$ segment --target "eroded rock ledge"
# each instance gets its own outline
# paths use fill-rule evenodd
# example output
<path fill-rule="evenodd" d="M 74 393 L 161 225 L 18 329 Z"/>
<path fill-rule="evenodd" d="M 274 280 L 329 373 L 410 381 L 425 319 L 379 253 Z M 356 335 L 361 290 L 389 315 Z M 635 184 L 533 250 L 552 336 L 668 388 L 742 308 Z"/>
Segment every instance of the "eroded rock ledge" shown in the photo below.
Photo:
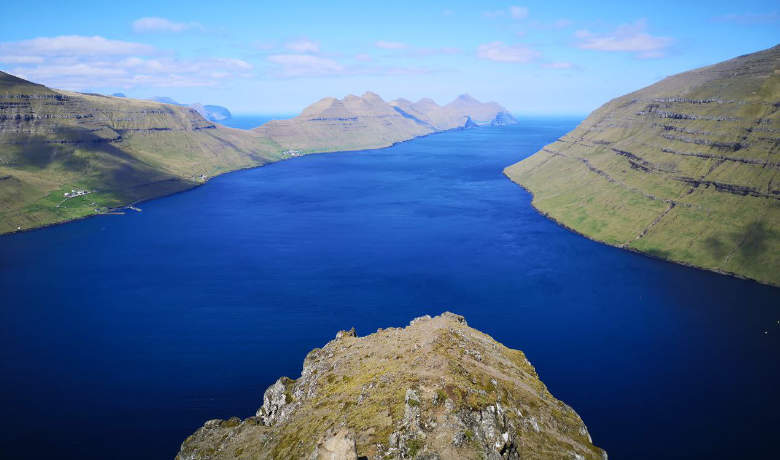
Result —
<path fill-rule="evenodd" d="M 333 341 L 307 354 L 300 377 L 296 380 L 283 377 L 265 391 L 262 406 L 255 416 L 245 419 L 211 420 L 185 440 L 177 457 L 181 460 L 236 458 L 248 459 L 269 458 L 352 459 L 442 458 L 606 459 L 606 452 L 594 446 L 586 427 L 574 410 L 551 395 L 521 351 L 507 348 L 487 335 L 469 327 L 462 316 L 445 313 L 436 317 L 425 316 L 413 320 L 407 327 L 383 329 L 364 337 L 357 337 L 354 330 L 339 332 Z"/>

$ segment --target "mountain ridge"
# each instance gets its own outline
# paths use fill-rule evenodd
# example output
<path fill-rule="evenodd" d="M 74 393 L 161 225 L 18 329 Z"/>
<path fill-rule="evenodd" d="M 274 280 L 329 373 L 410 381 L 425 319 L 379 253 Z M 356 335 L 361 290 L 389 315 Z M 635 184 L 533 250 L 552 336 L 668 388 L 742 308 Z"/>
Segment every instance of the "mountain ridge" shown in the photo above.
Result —
<path fill-rule="evenodd" d="M 366 149 L 385 147 L 404 140 L 436 132 L 475 126 L 473 118 L 487 125 L 498 118 L 504 119 L 506 124 L 517 122 L 497 103 L 481 103 L 472 98 L 452 106 L 439 106 L 431 100 L 417 107 L 403 99 L 387 102 L 375 93 L 368 91 L 361 96 L 350 94 L 343 98 L 325 97 L 303 109 L 300 115 L 291 119 L 270 121 L 253 130 L 287 149 L 307 153 L 318 151 L 331 139 L 338 139 L 326 151 Z"/>

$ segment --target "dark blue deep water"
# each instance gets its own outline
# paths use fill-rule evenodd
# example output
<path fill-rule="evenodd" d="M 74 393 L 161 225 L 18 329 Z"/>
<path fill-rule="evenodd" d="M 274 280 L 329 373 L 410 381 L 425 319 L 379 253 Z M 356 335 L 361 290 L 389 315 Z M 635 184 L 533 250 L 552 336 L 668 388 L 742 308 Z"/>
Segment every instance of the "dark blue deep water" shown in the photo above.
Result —
<path fill-rule="evenodd" d="M 0 238 L 0 458 L 164 459 L 174 457 L 182 440 L 209 418 L 252 415 L 261 402 L 263 390 L 282 374 L 297 378 L 305 353 L 333 338 L 337 330 L 355 326 L 361 336 L 388 326 L 402 326 L 416 316 L 449 310 L 465 315 L 469 323 L 509 346 L 524 350 L 553 394 L 571 405 L 585 420 L 596 444 L 608 450 L 611 459 L 702 458 L 772 458 L 780 426 L 780 326 L 780 290 L 660 261 L 595 243 L 561 228 L 533 211 L 529 194 L 503 177 L 501 168 L 529 155 L 575 126 L 577 120 L 524 120 L 520 126 L 501 129 L 486 128 L 435 135 L 376 151 L 315 155 L 218 177 L 201 188 L 142 204 L 143 212 L 101 217 Z"/>

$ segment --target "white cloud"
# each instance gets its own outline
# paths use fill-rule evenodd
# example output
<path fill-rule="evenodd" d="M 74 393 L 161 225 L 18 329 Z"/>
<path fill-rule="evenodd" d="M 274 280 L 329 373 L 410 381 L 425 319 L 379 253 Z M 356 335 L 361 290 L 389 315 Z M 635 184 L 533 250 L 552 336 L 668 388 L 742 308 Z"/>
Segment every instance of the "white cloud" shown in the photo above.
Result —
<path fill-rule="evenodd" d="M 513 45 L 508 45 L 500 41 L 496 41 L 478 46 L 477 55 L 480 58 L 494 61 L 503 62 L 528 63 L 542 55 L 539 52 L 521 44 Z"/>
<path fill-rule="evenodd" d="M 565 18 L 563 18 L 556 20 L 553 24 L 553 28 L 560 29 L 565 28 L 570 26 L 573 25 L 573 21 Z"/>
<path fill-rule="evenodd" d="M 278 76 L 287 78 L 294 77 L 305 77 L 324 76 L 341 74 L 346 69 L 342 65 L 333 59 L 307 54 L 277 54 L 268 57 L 268 61 L 279 66 Z"/>
<path fill-rule="evenodd" d="M 443 15 L 446 16 L 451 16 L 455 14 L 453 10 L 451 9 L 444 9 L 442 12 Z"/>
<path fill-rule="evenodd" d="M 8 71 L 16 75 L 57 88 L 76 90 L 100 88 L 128 88 L 138 86 L 170 87 L 179 86 L 213 86 L 232 78 L 250 76 L 252 65 L 242 60 L 230 58 L 212 58 L 180 59 L 146 44 L 112 40 L 97 36 L 92 37 L 76 36 L 55 37 L 41 37 L 24 41 L 0 43 L 0 63 L 11 66 Z"/>
<path fill-rule="evenodd" d="M 24 56 L 28 57 L 89 55 L 96 56 L 125 55 L 131 54 L 142 55 L 147 55 L 155 52 L 154 47 L 139 43 L 114 40 L 110 40 L 99 36 L 89 36 L 68 35 L 70 36 L 42 37 L 14 42 L 0 42 L 0 55 L 11 56 Z"/>
<path fill-rule="evenodd" d="M 320 43 L 304 38 L 293 41 L 285 43 L 285 48 L 291 51 L 299 53 L 318 53 L 320 50 Z"/>
<path fill-rule="evenodd" d="M 578 30 L 574 35 L 580 40 L 577 44 L 578 48 L 614 52 L 633 52 L 636 57 L 644 59 L 653 58 L 659 58 L 665 56 L 665 50 L 673 43 L 673 39 L 666 37 L 654 36 L 645 32 L 646 26 L 645 20 L 639 20 L 631 24 L 625 24 L 618 27 L 611 33 L 605 34 L 595 34 L 587 30 Z"/>
<path fill-rule="evenodd" d="M 4 56 L 0 55 L 0 62 L 7 64 L 27 64 L 40 63 L 44 61 L 44 58 L 40 56 L 18 56 L 8 55 Z"/>
<path fill-rule="evenodd" d="M 527 7 L 515 6 L 510 6 L 509 8 L 510 16 L 514 19 L 524 19 L 528 17 L 529 11 Z"/>
<path fill-rule="evenodd" d="M 177 33 L 192 30 L 203 30 L 203 26 L 195 22 L 181 23 L 183 22 L 175 22 L 165 18 L 159 17 L 144 17 L 133 21 L 132 26 L 135 33 L 156 33 L 160 32 L 169 33 Z"/>
<path fill-rule="evenodd" d="M 377 48 L 393 50 L 402 49 L 406 48 L 407 46 L 405 43 L 392 41 L 387 41 L 381 40 L 374 43 Z"/>
<path fill-rule="evenodd" d="M 270 75 L 276 78 L 309 78 L 332 77 L 345 77 L 363 75 L 378 75 L 382 76 L 397 75 L 414 75 L 430 73 L 434 71 L 428 68 L 405 66 L 385 66 L 369 64 L 373 60 L 369 55 L 359 54 L 354 58 L 357 63 L 351 65 L 347 65 L 330 58 L 308 54 L 277 54 L 268 56 L 267 61 L 277 67 Z"/>
<path fill-rule="evenodd" d="M 504 9 L 485 11 L 482 13 L 484 17 L 491 18 L 497 18 L 507 16 L 511 17 L 512 19 L 519 20 L 526 19 L 529 14 L 529 10 L 527 7 L 519 6 L 511 6 L 507 9 Z"/>

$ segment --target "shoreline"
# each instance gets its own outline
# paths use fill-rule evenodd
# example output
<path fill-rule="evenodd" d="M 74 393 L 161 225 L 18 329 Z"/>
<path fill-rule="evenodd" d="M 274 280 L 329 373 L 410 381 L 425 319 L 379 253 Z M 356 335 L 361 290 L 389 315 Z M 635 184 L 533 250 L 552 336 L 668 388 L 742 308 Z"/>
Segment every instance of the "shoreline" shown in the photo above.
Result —
<path fill-rule="evenodd" d="M 507 179 L 527 192 L 531 195 L 530 205 L 537 213 L 561 227 L 569 231 L 596 243 L 637 254 L 652 259 L 664 262 L 683 266 L 703 271 L 739 279 L 775 288 L 780 288 L 780 284 L 774 284 L 762 281 L 739 274 L 723 270 L 704 267 L 687 262 L 664 258 L 633 248 L 611 244 L 592 237 L 569 226 L 537 207 L 534 202 L 535 198 L 534 192 L 521 183 L 516 181 L 506 173 L 506 168 L 501 172 Z"/>
<path fill-rule="evenodd" d="M 206 184 L 215 178 L 229 174 L 264 167 L 271 165 L 312 155 L 322 155 L 338 153 L 352 153 L 364 151 L 370 151 L 381 150 L 422 138 L 430 136 L 464 130 L 473 128 L 458 127 L 446 130 L 440 130 L 403 140 L 398 141 L 385 145 L 376 147 L 346 150 L 332 150 L 316 151 L 292 157 L 282 158 L 264 163 L 226 171 L 213 176 L 209 176 L 206 180 L 200 183 L 193 183 L 189 186 L 173 192 L 160 194 L 147 198 L 138 200 L 122 205 L 110 208 L 111 211 L 122 210 L 134 205 L 190 191 Z M 87 219 L 100 216 L 111 215 L 110 213 L 96 213 L 83 216 L 55 222 L 48 223 L 33 227 L 0 233 L 0 238 L 12 235 L 40 230 L 55 226 L 62 225 Z M 489 127 L 489 125 L 481 125 L 476 128 Z M 232 129 L 241 129 L 239 128 L 229 128 Z"/>

